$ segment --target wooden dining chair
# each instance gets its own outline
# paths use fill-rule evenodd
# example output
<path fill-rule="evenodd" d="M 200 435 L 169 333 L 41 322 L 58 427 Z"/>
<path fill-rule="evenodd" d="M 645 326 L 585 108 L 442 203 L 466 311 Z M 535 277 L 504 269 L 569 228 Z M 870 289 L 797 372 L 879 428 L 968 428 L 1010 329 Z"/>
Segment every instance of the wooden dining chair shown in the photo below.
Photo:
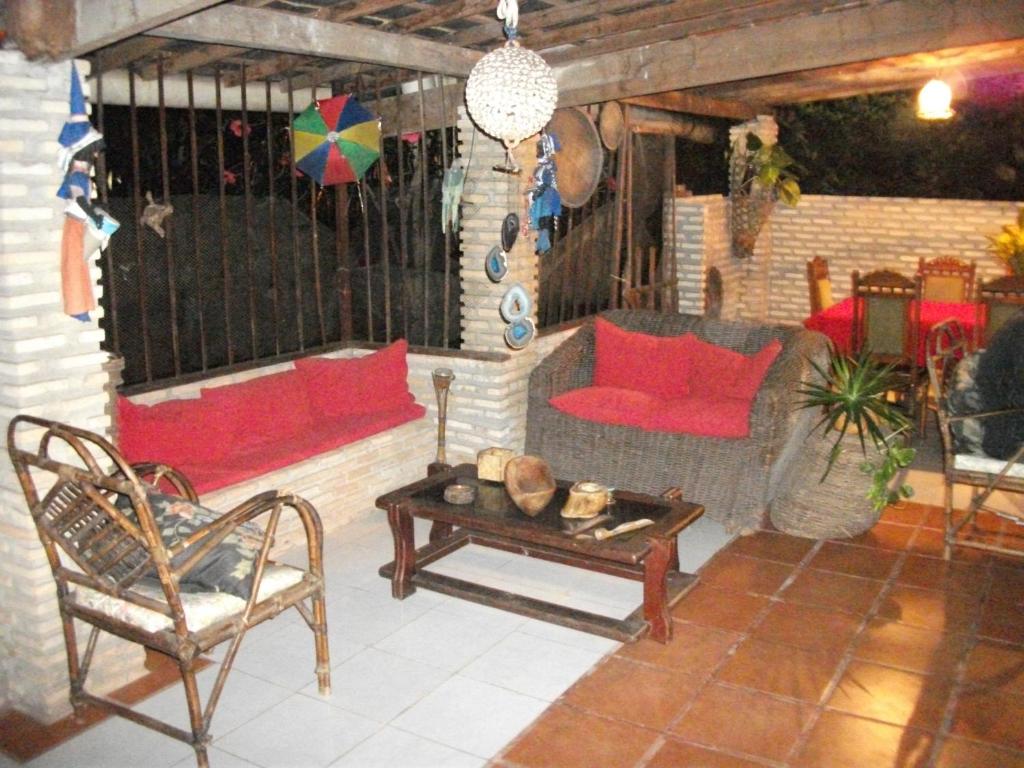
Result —
<path fill-rule="evenodd" d="M 953 257 L 939 257 L 929 260 L 919 258 L 918 273 L 922 279 L 922 294 L 925 301 L 952 302 L 970 302 L 973 298 L 976 266 L 975 261 L 965 262 Z"/>
<path fill-rule="evenodd" d="M 822 257 L 816 256 L 807 262 L 806 267 L 809 292 L 811 315 L 816 314 L 828 308 L 834 304 L 828 262 Z"/>
<path fill-rule="evenodd" d="M 984 348 L 997 330 L 1013 315 L 1024 307 L 1024 277 L 1015 275 L 996 278 L 987 282 L 979 281 L 977 296 L 977 307 L 978 315 L 975 325 L 975 348 Z"/>
<path fill-rule="evenodd" d="M 907 412 L 913 417 L 918 406 L 922 367 L 918 361 L 921 299 L 921 277 L 908 278 L 891 270 L 876 270 L 862 276 L 856 269 L 852 274 L 853 316 L 851 334 L 853 355 L 866 349 L 874 360 L 895 366 L 899 386 L 898 391 L 904 400 Z"/>

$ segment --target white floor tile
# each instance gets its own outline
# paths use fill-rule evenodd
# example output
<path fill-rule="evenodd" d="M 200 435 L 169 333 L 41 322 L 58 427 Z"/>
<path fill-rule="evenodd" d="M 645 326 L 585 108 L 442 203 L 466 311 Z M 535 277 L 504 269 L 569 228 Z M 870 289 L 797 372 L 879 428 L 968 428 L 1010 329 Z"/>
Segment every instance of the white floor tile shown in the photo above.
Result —
<path fill-rule="evenodd" d="M 235 670 L 240 670 L 260 679 L 265 680 L 295 692 L 316 680 L 315 668 L 316 664 L 313 634 L 304 622 L 297 624 L 287 624 L 281 631 L 252 642 L 243 641 L 234 665 Z M 331 665 L 338 664 L 361 650 L 362 646 L 346 640 L 335 631 L 328 614 L 328 641 Z"/>
<path fill-rule="evenodd" d="M 448 679 L 448 673 L 436 667 L 371 648 L 367 648 L 332 669 L 332 692 L 328 701 L 349 711 L 385 724 Z M 301 692 L 315 697 L 319 696 L 316 683 L 312 683 Z"/>
<path fill-rule="evenodd" d="M 255 763 L 250 762 L 244 759 L 218 749 L 217 747 L 208 747 L 208 754 L 211 768 L 263 768 Z M 176 764 L 172 768 L 195 768 L 196 763 L 194 757 L 190 757 Z"/>
<path fill-rule="evenodd" d="M 426 613 L 375 645 L 380 650 L 410 659 L 417 660 L 450 672 L 457 671 L 491 647 L 511 630 L 507 627 L 495 627 L 465 614 L 445 612 L 438 607 Z"/>
<path fill-rule="evenodd" d="M 379 724 L 334 706 L 327 702 L 296 694 L 215 742 L 218 748 L 264 768 L 317 768 L 328 765 L 379 729 Z"/>
<path fill-rule="evenodd" d="M 419 599 L 419 593 L 403 600 L 391 598 L 389 583 L 381 578 L 381 584 L 387 586 L 387 590 L 370 590 L 341 586 L 332 590 L 327 601 L 327 618 L 330 638 L 337 636 L 346 641 L 365 646 L 372 645 L 393 633 L 437 605 L 441 600 Z M 418 590 L 430 594 L 427 590 Z"/>
<path fill-rule="evenodd" d="M 488 760 L 465 753 L 398 729 L 386 727 L 342 756 L 339 760 L 331 764 L 331 768 L 483 768 Z"/>
<path fill-rule="evenodd" d="M 684 572 L 695 573 L 718 551 L 726 545 L 733 538 L 733 534 L 728 533 L 722 524 L 704 515 L 681 532 L 678 538 L 678 549 L 680 564 L 680 570 Z"/>
<path fill-rule="evenodd" d="M 536 718 L 548 706 L 545 701 L 456 675 L 393 721 L 394 726 L 480 757 L 491 757 Z"/>
<path fill-rule="evenodd" d="M 120 717 L 112 717 L 89 729 L 73 739 L 58 746 L 26 764 L 30 768 L 140 768 L 161 768 L 175 765 L 187 757 L 194 756 L 194 751 L 190 745 Z"/>
<path fill-rule="evenodd" d="M 216 737 L 227 733 L 288 697 L 292 691 L 249 675 L 236 667 L 229 673 L 211 724 L 211 734 Z M 186 730 L 190 728 L 183 685 L 178 683 L 145 700 L 136 706 L 137 710 Z M 201 703 L 205 707 L 220 665 L 214 665 L 197 674 Z"/>
<path fill-rule="evenodd" d="M 576 648 L 604 655 L 613 651 L 622 644 L 618 641 L 570 628 L 535 619 L 530 619 L 515 630 L 519 632 Z"/>
<path fill-rule="evenodd" d="M 547 701 L 552 702 L 603 657 L 601 653 L 583 650 L 519 632 L 514 632 L 462 670 L 461 675 Z"/>

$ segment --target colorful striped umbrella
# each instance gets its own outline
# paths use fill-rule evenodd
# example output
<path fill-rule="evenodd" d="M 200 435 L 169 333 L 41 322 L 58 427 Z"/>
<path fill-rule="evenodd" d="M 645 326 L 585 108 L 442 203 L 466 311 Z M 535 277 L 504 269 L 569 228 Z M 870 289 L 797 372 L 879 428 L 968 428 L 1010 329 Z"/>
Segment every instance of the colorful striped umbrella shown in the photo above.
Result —
<path fill-rule="evenodd" d="M 324 186 L 359 180 L 379 157 L 380 121 L 352 96 L 342 95 L 314 101 L 293 121 L 296 167 Z"/>

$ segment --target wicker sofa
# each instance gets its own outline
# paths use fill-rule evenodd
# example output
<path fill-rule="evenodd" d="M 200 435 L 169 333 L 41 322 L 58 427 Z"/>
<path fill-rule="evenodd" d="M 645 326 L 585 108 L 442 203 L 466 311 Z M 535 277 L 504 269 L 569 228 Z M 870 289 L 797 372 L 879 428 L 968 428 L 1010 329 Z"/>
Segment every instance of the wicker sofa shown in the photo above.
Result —
<path fill-rule="evenodd" d="M 749 415 L 749 437 L 727 438 L 659 431 L 586 420 L 555 409 L 549 401 L 555 396 L 593 384 L 595 362 L 595 326 L 591 320 L 544 359 L 531 374 L 529 383 L 526 452 L 546 458 L 557 477 L 570 480 L 591 479 L 616 487 L 657 494 L 673 486 L 681 488 L 685 499 L 703 504 L 707 515 L 734 531 L 761 527 L 768 506 L 788 473 L 800 471 L 802 446 L 814 423 L 814 412 L 798 407 L 798 384 L 814 375 L 809 359 L 824 361 L 827 347 L 825 336 L 797 327 L 745 324 L 690 315 L 664 314 L 639 310 L 611 310 L 600 315 L 622 329 L 658 336 L 678 336 L 691 332 L 704 341 L 748 355 L 754 355 L 776 338 L 783 345 L 759 387 Z M 711 390 L 717 382 L 708 381 Z"/>

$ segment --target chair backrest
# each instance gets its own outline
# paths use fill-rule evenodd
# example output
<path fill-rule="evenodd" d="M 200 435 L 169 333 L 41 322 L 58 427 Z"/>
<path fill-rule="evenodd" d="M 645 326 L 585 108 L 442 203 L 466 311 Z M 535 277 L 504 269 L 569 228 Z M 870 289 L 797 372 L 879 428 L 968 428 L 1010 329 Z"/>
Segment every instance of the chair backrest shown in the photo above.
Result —
<path fill-rule="evenodd" d="M 940 257 L 926 261 L 923 257 L 919 259 L 918 272 L 922 279 L 922 295 L 925 300 L 945 302 L 970 302 L 973 296 L 976 266 L 974 261 L 967 262 L 951 257 Z"/>
<path fill-rule="evenodd" d="M 170 578 L 170 563 L 141 480 L 114 447 L 99 435 L 68 425 L 20 414 L 11 421 L 8 430 L 8 451 L 61 595 L 66 595 L 70 584 L 77 584 L 151 608 L 153 604 L 130 590 L 142 576 L 158 576 L 169 604 L 162 610 L 183 621 L 176 583 Z"/>
<path fill-rule="evenodd" d="M 705 300 L 704 305 L 704 316 L 712 318 L 720 318 L 722 309 L 724 288 L 720 271 L 717 267 L 711 267 L 707 270 L 704 295 Z"/>
<path fill-rule="evenodd" d="M 834 304 L 828 262 L 823 257 L 815 256 L 806 264 L 811 314 L 815 314 L 828 308 Z"/>
<path fill-rule="evenodd" d="M 852 335 L 853 351 L 857 354 L 866 346 L 878 361 L 906 364 L 916 368 L 920 314 L 921 282 L 919 275 L 911 279 L 889 270 L 879 270 L 861 276 L 856 270 L 852 276 L 852 293 L 854 304 Z"/>
<path fill-rule="evenodd" d="M 987 282 L 981 281 L 978 286 L 978 306 L 979 316 L 976 323 L 975 347 L 986 347 L 995 332 L 1011 317 L 1024 307 L 1024 276 L 1004 276 Z"/>
<path fill-rule="evenodd" d="M 971 352 L 971 341 L 967 336 L 961 324 L 956 319 L 949 319 L 935 325 L 930 329 L 926 338 L 926 363 L 931 391 L 934 395 L 944 453 L 948 456 L 953 454 L 953 441 L 948 419 L 949 413 L 947 402 L 956 364 Z"/>

